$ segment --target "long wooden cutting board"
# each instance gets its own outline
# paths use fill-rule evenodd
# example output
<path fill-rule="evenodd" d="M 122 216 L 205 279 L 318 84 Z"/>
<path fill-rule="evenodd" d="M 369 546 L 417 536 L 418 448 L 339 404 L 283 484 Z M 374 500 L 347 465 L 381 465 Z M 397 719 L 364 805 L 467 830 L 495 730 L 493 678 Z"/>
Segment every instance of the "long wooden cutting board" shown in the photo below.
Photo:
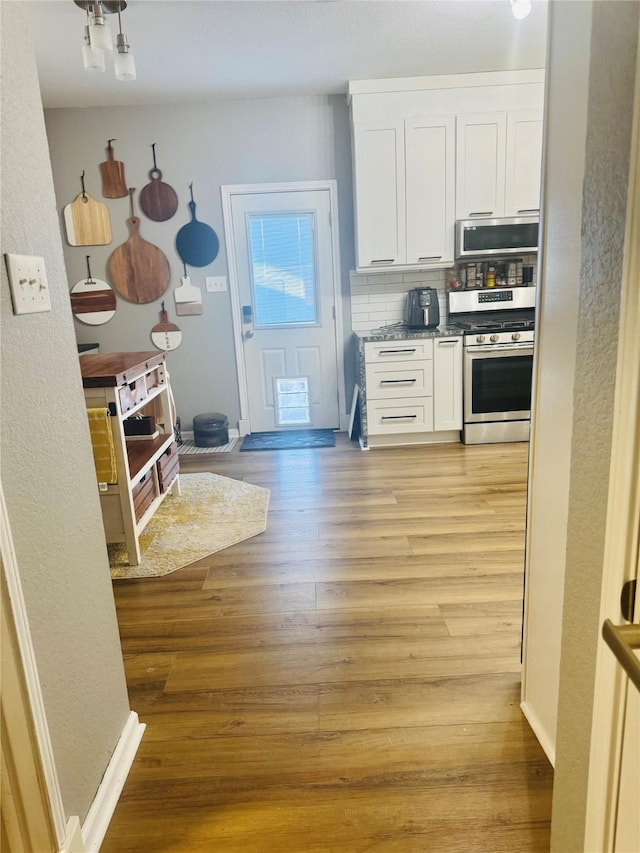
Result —
<path fill-rule="evenodd" d="M 106 245 L 112 242 L 112 234 L 109 210 L 106 205 L 95 200 L 92 196 L 85 192 L 79 194 L 73 202 L 65 206 L 63 212 L 68 242 L 72 246 Z"/>
<path fill-rule="evenodd" d="M 133 214 L 133 190 L 130 190 L 132 216 L 127 221 L 130 236 L 127 241 L 115 250 L 109 260 L 109 273 L 113 287 L 123 298 L 138 304 L 153 302 L 165 293 L 170 283 L 170 267 L 167 258 L 158 247 L 142 238 L 139 233 L 140 219 Z"/>

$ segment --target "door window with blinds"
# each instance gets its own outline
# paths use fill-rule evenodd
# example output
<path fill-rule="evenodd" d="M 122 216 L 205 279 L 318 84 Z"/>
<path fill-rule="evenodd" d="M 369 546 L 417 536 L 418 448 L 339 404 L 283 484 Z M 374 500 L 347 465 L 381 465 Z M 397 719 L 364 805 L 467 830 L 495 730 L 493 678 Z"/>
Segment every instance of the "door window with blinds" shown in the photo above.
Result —
<path fill-rule="evenodd" d="M 247 213 L 247 229 L 251 283 L 253 298 L 253 328 L 308 326 L 318 325 L 319 309 L 319 296 L 317 287 L 315 233 L 315 212 L 295 212 L 287 213 Z"/>

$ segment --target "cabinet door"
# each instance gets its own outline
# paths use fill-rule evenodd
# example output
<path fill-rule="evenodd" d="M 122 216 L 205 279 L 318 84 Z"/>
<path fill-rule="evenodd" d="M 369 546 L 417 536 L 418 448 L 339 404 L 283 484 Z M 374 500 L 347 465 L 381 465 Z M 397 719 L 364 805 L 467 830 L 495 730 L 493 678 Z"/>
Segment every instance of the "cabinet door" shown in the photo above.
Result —
<path fill-rule="evenodd" d="M 370 121 L 356 123 L 353 130 L 354 146 L 354 160 L 357 267 L 377 267 L 384 268 L 405 263 L 404 124 L 401 120 L 396 122 Z"/>
<path fill-rule="evenodd" d="M 543 116 L 541 110 L 509 112 L 507 119 L 507 146 L 506 169 L 505 216 L 513 216 L 539 213 L 543 134 Z"/>
<path fill-rule="evenodd" d="M 506 153 L 506 113 L 477 113 L 457 116 L 456 124 L 456 219 L 467 219 L 475 216 L 496 217 L 504 215 L 505 169 Z"/>
<path fill-rule="evenodd" d="M 455 213 L 455 132 L 454 117 L 435 117 L 414 118 L 405 120 L 406 192 L 406 263 L 411 264 L 433 264 L 453 263 L 453 240 Z"/>
<path fill-rule="evenodd" d="M 434 430 L 462 430 L 462 337 L 449 337 L 434 340 L 434 388 L 433 392 L 434 410 Z"/>

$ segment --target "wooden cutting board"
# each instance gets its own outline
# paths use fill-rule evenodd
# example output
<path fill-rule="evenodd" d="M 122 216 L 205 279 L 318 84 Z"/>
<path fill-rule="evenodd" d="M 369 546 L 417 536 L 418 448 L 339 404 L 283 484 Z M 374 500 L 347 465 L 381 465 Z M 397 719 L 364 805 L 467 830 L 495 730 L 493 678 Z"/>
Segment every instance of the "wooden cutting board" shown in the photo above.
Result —
<path fill-rule="evenodd" d="M 115 139 L 108 140 L 107 153 L 108 160 L 100 164 L 100 169 L 102 181 L 102 193 L 105 198 L 121 198 L 128 196 L 128 190 L 125 179 L 124 168 L 124 164 L 120 161 L 114 160 L 114 155 L 113 148 L 111 144 Z"/>
<path fill-rule="evenodd" d="M 114 251 L 109 260 L 109 275 L 114 288 L 123 298 L 138 304 L 153 302 L 164 294 L 170 283 L 170 269 L 168 259 L 158 247 L 142 238 L 139 233 L 140 219 L 134 215 L 133 200 L 134 189 L 130 189 L 131 216 L 127 221 L 129 232 L 129 239 Z"/>
<path fill-rule="evenodd" d="M 79 194 L 73 202 L 65 206 L 63 212 L 68 242 L 72 246 L 106 245 L 112 242 L 112 234 L 109 210 L 104 203 L 96 201 L 89 193 L 84 192 Z"/>
<path fill-rule="evenodd" d="M 185 274 L 181 279 L 181 285 L 174 290 L 174 298 L 176 306 L 176 314 L 180 316 L 199 315 L 203 314 L 202 294 L 199 288 L 191 283 L 190 277 Z"/>
<path fill-rule="evenodd" d="M 71 306 L 73 315 L 81 322 L 91 325 L 97 325 L 104 324 L 114 316 L 116 309 L 116 299 L 115 294 L 108 283 L 99 279 L 84 279 L 76 283 L 71 291 Z"/>
<path fill-rule="evenodd" d="M 178 347 L 182 340 L 182 333 L 178 326 L 170 322 L 165 308 L 164 300 L 161 304 L 160 322 L 153 327 L 151 331 L 151 340 L 156 347 L 164 351 L 169 351 Z"/>
<path fill-rule="evenodd" d="M 154 221 L 165 221 L 169 219 L 176 213 L 178 205 L 178 198 L 174 189 L 162 180 L 162 172 L 156 167 L 155 142 L 152 146 L 153 156 L 153 168 L 149 173 L 150 182 L 141 191 L 139 200 L 141 209 L 146 216 Z"/>

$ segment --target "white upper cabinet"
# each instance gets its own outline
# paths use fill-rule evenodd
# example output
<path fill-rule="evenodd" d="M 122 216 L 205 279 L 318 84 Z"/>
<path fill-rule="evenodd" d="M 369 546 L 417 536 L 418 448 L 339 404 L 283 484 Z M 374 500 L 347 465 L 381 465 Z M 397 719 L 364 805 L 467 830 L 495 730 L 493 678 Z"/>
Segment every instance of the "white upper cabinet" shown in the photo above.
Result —
<path fill-rule="evenodd" d="M 357 262 L 359 267 L 388 267 L 405 263 L 405 188 L 404 121 L 387 122 L 363 121 L 354 127 L 354 169 L 356 208 L 356 232 Z"/>
<path fill-rule="evenodd" d="M 358 267 L 386 267 L 416 265 L 443 265 L 453 262 L 453 237 L 455 170 L 455 118 L 434 116 L 401 121 L 366 121 L 353 124 L 357 259 Z"/>
<path fill-rule="evenodd" d="M 456 137 L 456 218 L 517 216 L 535 214 L 539 212 L 543 134 L 542 110 L 524 110 L 505 113 L 490 113 L 457 116 Z"/>
<path fill-rule="evenodd" d="M 456 151 L 456 219 L 466 219 L 474 217 L 500 217 L 504 215 L 506 144 L 507 117 L 505 113 L 489 113 L 462 115 L 457 117 Z"/>
<path fill-rule="evenodd" d="M 455 172 L 455 118 L 449 117 L 410 118 L 405 121 L 406 205 L 406 264 L 415 265 L 451 263 L 453 259 Z"/>
<path fill-rule="evenodd" d="M 542 148 L 542 110 L 544 95 L 544 70 L 543 69 L 350 82 L 349 87 L 352 119 L 357 268 L 366 272 L 376 268 L 440 268 L 452 265 L 454 258 L 454 228 L 456 219 L 525 215 L 539 209 Z"/>
<path fill-rule="evenodd" d="M 505 216 L 512 216 L 534 214 L 539 213 L 543 138 L 543 115 L 541 110 L 511 111 L 507 117 L 507 141 L 505 203 Z"/>

